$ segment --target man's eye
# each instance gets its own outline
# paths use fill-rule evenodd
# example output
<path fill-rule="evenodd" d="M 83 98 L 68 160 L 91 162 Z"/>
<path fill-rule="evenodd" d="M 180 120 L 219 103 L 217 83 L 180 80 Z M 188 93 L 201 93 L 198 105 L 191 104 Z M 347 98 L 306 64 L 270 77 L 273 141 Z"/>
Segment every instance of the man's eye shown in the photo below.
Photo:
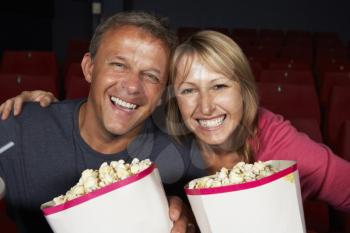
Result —
<path fill-rule="evenodd" d="M 145 78 L 153 83 L 160 83 L 160 81 L 158 77 L 158 76 L 151 74 L 145 74 Z"/>
<path fill-rule="evenodd" d="M 116 67 L 119 68 L 125 68 L 125 65 L 122 63 L 116 62 L 112 62 L 111 64 Z"/>

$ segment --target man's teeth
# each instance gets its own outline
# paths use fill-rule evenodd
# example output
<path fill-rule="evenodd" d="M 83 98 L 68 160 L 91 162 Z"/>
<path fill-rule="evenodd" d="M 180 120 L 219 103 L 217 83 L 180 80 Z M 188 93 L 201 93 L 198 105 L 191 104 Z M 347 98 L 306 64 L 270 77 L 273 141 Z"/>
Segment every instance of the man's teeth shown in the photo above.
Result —
<path fill-rule="evenodd" d="M 116 97 L 112 96 L 111 99 L 111 100 L 114 104 L 124 108 L 132 110 L 136 109 L 137 105 L 126 102 Z"/>
<path fill-rule="evenodd" d="M 214 118 L 216 119 L 206 120 L 198 120 L 199 124 L 203 127 L 208 128 L 216 127 L 223 124 L 225 116 L 221 116 L 223 117 Z"/>

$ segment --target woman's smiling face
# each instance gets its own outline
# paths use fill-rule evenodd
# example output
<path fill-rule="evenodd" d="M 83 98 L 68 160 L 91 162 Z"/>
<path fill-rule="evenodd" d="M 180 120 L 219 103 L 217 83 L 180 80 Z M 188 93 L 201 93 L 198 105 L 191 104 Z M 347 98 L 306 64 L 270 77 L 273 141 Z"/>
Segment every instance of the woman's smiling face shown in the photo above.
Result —
<path fill-rule="evenodd" d="M 243 113 L 243 101 L 239 84 L 233 79 L 213 70 L 196 56 L 187 57 L 185 55 L 180 61 L 177 69 L 178 73 L 174 83 L 174 91 L 182 117 L 188 129 L 195 134 L 197 139 L 206 144 L 219 146 L 230 145 L 233 133 L 238 125 L 241 121 Z M 190 60 L 190 67 L 188 67 L 188 60 Z"/>

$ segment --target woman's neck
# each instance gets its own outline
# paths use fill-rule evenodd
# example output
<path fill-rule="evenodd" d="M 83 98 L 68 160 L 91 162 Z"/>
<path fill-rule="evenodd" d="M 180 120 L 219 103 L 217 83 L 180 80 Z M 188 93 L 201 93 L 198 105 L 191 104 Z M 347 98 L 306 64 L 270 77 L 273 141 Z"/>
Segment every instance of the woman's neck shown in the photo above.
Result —
<path fill-rule="evenodd" d="M 233 148 L 235 147 L 229 146 L 214 146 L 198 141 L 199 149 L 202 155 L 202 157 L 207 166 L 207 169 L 209 173 L 214 173 L 218 171 L 223 167 L 230 169 L 237 163 L 242 160 L 241 159 L 241 158 L 235 150 Z"/>

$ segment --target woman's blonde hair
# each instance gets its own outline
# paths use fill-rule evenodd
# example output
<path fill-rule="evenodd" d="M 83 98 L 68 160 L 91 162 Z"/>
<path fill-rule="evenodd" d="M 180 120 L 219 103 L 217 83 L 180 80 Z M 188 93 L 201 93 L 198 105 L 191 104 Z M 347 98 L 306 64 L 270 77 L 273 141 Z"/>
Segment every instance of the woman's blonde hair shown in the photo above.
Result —
<path fill-rule="evenodd" d="M 181 142 L 184 137 L 191 134 L 183 122 L 174 93 L 173 86 L 176 78 L 180 78 L 184 80 L 188 74 L 192 62 L 195 57 L 215 71 L 233 79 L 240 85 L 243 102 L 243 113 L 241 123 L 235 130 L 234 135 L 234 141 L 235 149 L 243 161 L 249 162 L 253 161 L 253 157 L 255 148 L 252 148 L 252 143 L 257 133 L 257 125 L 258 97 L 254 77 L 247 59 L 238 45 L 230 38 L 223 34 L 213 31 L 201 31 L 196 33 L 176 48 L 170 61 L 170 70 L 169 89 L 167 93 L 167 116 L 166 123 L 169 134 L 173 136 L 177 142 Z M 185 61 L 185 70 L 178 70 L 180 61 Z"/>

